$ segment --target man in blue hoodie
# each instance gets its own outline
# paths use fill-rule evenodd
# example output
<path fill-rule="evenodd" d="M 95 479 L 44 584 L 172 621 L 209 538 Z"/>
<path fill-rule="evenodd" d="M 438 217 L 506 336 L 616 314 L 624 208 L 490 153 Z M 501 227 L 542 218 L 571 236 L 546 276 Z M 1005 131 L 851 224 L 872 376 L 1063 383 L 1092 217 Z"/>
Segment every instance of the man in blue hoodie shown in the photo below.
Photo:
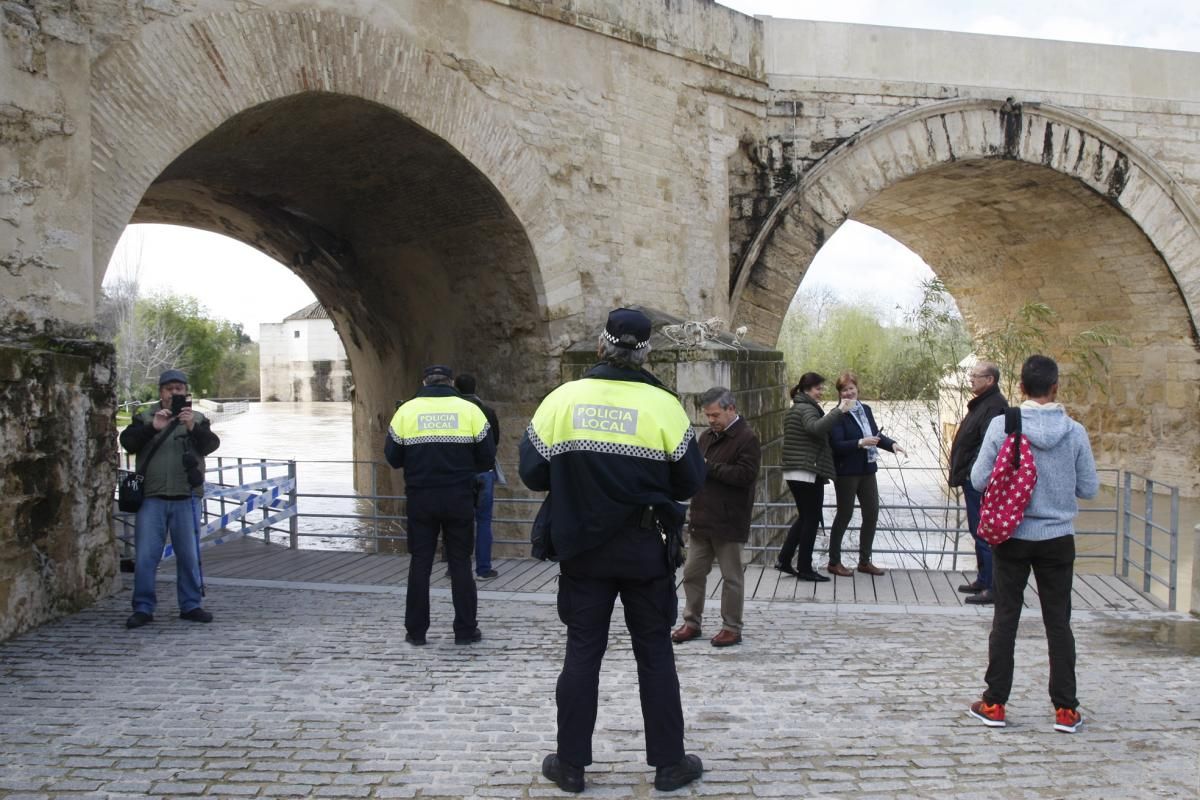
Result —
<path fill-rule="evenodd" d="M 1058 386 L 1058 365 L 1047 356 L 1035 355 L 1026 359 L 1021 372 L 1021 390 L 1027 399 L 1020 405 L 1022 433 L 1029 439 L 1039 477 L 1024 515 L 1012 538 L 994 547 L 994 617 L 989 642 L 989 660 L 982 699 L 972 704 L 969 713 L 990 727 L 1005 727 L 1005 708 L 1013 679 L 1015 642 L 1025 589 L 1031 569 L 1035 576 L 1048 644 L 1050 673 L 1049 693 L 1056 712 L 1054 730 L 1073 734 L 1082 722 L 1076 694 L 1075 643 L 1070 624 L 1074 553 L 1074 520 L 1078 512 L 1077 498 L 1093 498 L 1099 490 L 1098 478 L 1087 432 L 1056 400 Z M 985 490 L 997 455 L 1005 439 L 1004 419 L 1001 415 L 990 422 L 979 454 L 971 470 L 971 482 L 977 491 Z"/>

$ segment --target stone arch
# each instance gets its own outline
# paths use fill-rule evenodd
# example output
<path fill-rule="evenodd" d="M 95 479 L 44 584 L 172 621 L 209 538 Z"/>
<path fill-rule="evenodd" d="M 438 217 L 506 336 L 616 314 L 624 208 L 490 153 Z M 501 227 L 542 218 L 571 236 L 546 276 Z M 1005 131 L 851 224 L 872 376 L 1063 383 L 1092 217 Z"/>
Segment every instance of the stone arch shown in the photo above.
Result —
<path fill-rule="evenodd" d="M 1041 299 L 1060 312 L 1059 335 L 1065 336 L 1101 322 L 1116 325 L 1131 336 L 1135 347 L 1114 356 L 1112 397 L 1091 397 L 1083 410 L 1091 427 L 1101 433 L 1097 449 L 1105 461 L 1144 470 L 1196 492 L 1200 432 L 1196 321 L 1200 320 L 1200 215 L 1193 200 L 1151 159 L 1127 141 L 1082 116 L 1044 104 L 986 100 L 954 100 L 912 109 L 880 122 L 842 143 L 782 193 L 749 243 L 731 281 L 731 319 L 748 324 L 763 341 L 777 337 L 786 310 L 814 254 L 840 224 L 851 217 L 889 233 L 926 258 L 953 293 L 970 327 L 987 327 L 1026 299 Z M 1169 430 L 1187 430 L 1186 441 L 1170 442 Z"/>
<path fill-rule="evenodd" d="M 108 256 L 129 221 L 175 222 L 233 235 L 287 264 L 308 283 L 328 310 L 344 342 L 355 374 L 355 457 L 373 459 L 394 402 L 412 395 L 422 364 L 441 360 L 478 373 L 502 415 L 535 400 L 556 375 L 547 351 L 550 319 L 565 319 L 582 311 L 582 297 L 571 267 L 569 245 L 541 164 L 509 124 L 502 105 L 491 103 L 463 73 L 399 34 L 342 14 L 312 10 L 212 14 L 146 28 L 137 40 L 108 51 L 95 64 L 92 87 L 94 277 L 98 288 Z M 335 196 L 327 162 L 343 159 Z M 356 191 L 382 199 L 368 208 Z"/>
<path fill-rule="evenodd" d="M 103 278 L 103 267 L 144 194 L 161 172 L 191 145 L 242 111 L 299 93 L 326 92 L 356 97 L 388 107 L 450 145 L 489 179 L 523 225 L 538 260 L 537 297 L 546 315 L 558 319 L 580 312 L 583 300 L 577 280 L 571 281 L 569 241 L 537 158 L 501 115 L 461 72 L 445 66 L 439 55 L 424 50 L 395 30 L 383 30 L 359 19 L 325 10 L 216 13 L 178 23 L 147 26 L 136 41 L 114 47 L 97 59 L 92 76 L 93 214 L 93 250 L 97 289 Z"/>

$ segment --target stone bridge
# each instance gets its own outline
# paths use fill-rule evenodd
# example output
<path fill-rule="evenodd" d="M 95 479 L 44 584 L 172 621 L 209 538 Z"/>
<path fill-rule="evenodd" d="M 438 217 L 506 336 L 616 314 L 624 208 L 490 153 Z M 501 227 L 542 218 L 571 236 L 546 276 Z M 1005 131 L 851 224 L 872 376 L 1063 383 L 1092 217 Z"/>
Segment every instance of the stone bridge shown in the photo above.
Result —
<path fill-rule="evenodd" d="M 129 222 L 178 223 L 230 235 L 276 258 L 307 282 L 333 318 L 353 365 L 356 452 L 373 458 L 394 400 L 410 395 L 422 364 L 440 360 L 505 382 L 488 384 L 515 438 L 532 406 L 587 349 L 608 307 L 635 302 L 681 319 L 724 318 L 764 348 L 659 353 L 658 368 L 686 394 L 719 379 L 731 382 L 768 436 L 777 430 L 785 371 L 773 348 L 787 307 L 819 246 L 849 217 L 880 228 L 925 257 L 950 289 L 972 328 L 987 327 L 1027 300 L 1046 301 L 1060 314 L 1055 341 L 1104 322 L 1121 328 L 1133 345 L 1112 351 L 1114 390 L 1079 405 L 1102 459 L 1199 490 L 1200 412 L 1197 318 L 1200 298 L 1200 55 L 935 32 L 747 17 L 705 0 L 274 0 L 93 0 L 85 5 L 18 0 L 0 5 L 0 442 L 0 638 L 88 603 L 113 587 L 116 565 L 108 519 L 115 464 L 111 347 L 94 334 L 100 283 L 117 240 Z"/>

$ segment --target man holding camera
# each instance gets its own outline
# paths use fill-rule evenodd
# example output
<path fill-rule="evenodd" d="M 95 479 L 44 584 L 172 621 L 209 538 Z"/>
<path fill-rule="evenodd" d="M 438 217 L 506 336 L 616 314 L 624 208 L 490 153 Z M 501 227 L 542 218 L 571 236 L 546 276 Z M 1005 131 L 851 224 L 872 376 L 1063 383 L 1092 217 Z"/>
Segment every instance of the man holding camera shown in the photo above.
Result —
<path fill-rule="evenodd" d="M 134 417 L 131 423 L 120 435 L 120 445 L 136 457 L 136 472 L 144 477 L 143 488 L 144 500 L 136 515 L 135 534 L 136 555 L 132 604 L 134 613 L 126 620 L 126 628 L 139 628 L 153 621 L 156 605 L 155 578 L 168 534 L 175 552 L 177 598 L 181 620 L 210 623 L 214 616 L 202 607 L 202 583 L 199 558 L 199 518 L 204 479 L 204 457 L 217 449 L 221 443 L 203 414 L 191 408 L 186 374 L 170 368 L 159 377 L 159 402 Z"/>

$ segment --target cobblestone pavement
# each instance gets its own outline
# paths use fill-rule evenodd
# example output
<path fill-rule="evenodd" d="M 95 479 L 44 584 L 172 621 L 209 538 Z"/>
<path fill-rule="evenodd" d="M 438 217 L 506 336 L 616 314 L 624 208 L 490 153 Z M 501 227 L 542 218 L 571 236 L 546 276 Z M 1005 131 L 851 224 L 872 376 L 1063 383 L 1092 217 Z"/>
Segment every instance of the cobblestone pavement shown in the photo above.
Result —
<path fill-rule="evenodd" d="M 429 647 L 411 648 L 403 642 L 403 595 L 390 588 L 359 592 L 249 586 L 225 581 L 209 590 L 212 626 L 180 621 L 169 601 L 151 626 L 126 632 L 127 591 L 83 612 L 0 644 L 0 797 L 361 797 L 388 798 L 564 796 L 538 772 L 554 741 L 554 687 L 564 639 L 551 597 L 481 592 L 482 643 L 455 647 L 449 626 L 452 610 L 444 592 L 435 594 Z M 672 796 L 656 792 L 644 757 L 635 663 L 617 611 L 602 680 L 602 699 L 586 796 L 614 798 L 664 796 L 918 798 L 1184 798 L 1200 796 L 1200 622 L 1174 616 L 1079 614 L 1076 621 L 1084 727 L 1075 736 L 1053 733 L 1041 620 L 1027 618 L 1018 646 L 1016 683 L 1007 730 L 988 730 L 965 713 L 981 690 L 988 617 L 973 610 L 910 610 L 787 603 L 748 604 L 745 644 L 721 651 L 700 640 L 675 648 L 684 692 L 688 749 L 704 757 L 705 778 Z"/>

